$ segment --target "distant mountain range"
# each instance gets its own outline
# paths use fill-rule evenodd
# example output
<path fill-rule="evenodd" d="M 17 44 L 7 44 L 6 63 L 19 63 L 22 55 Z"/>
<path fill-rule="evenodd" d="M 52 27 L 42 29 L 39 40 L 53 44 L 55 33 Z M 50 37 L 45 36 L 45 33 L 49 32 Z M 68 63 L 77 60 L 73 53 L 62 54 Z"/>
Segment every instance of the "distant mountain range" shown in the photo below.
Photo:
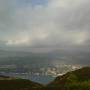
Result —
<path fill-rule="evenodd" d="M 0 90 L 90 90 L 90 67 L 86 67 L 75 71 L 69 72 L 66 74 L 62 76 L 57 77 L 55 80 L 46 85 L 42 85 L 28 80 L 15 78 L 11 77 L 0 76 Z"/>

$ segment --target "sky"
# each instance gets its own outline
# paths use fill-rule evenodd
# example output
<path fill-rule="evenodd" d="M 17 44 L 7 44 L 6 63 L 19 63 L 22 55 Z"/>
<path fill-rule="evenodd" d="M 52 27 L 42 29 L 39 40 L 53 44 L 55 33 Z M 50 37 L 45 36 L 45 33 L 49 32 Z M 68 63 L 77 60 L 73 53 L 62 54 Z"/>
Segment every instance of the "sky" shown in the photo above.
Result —
<path fill-rule="evenodd" d="M 26 50 L 37 51 L 42 51 L 40 52 L 65 49 L 66 50 L 77 51 L 88 52 L 90 53 L 90 10 L 90 0 L 0 0 L 0 48 L 23 50 L 22 49 Z"/>

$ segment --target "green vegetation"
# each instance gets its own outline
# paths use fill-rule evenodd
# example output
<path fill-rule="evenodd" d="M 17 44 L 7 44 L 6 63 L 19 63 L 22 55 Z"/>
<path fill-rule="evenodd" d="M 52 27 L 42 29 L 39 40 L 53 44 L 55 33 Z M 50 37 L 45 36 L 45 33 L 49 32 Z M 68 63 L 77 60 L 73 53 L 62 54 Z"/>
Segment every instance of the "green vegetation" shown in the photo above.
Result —
<path fill-rule="evenodd" d="M 16 79 L 8 80 L 10 79 L 6 80 L 6 77 L 4 81 L 4 79 L 2 80 L 0 80 L 0 90 L 37 90 L 43 86 L 37 83 L 32 82 L 28 80 L 20 79 Z"/>
<path fill-rule="evenodd" d="M 46 86 L 36 83 L 33 82 L 28 80 L 20 79 L 16 79 L 14 78 L 1 76 L 0 79 L 0 90 L 90 90 L 90 67 L 85 67 L 87 68 L 84 68 L 74 71 L 68 73 L 62 76 L 57 77 L 56 79 L 47 85 Z"/>
<path fill-rule="evenodd" d="M 50 90 L 48 89 L 57 90 L 90 90 L 90 67 L 86 67 L 75 71 L 70 72 L 60 77 L 57 77 L 54 81 L 47 85 L 46 89 L 43 90 Z"/>

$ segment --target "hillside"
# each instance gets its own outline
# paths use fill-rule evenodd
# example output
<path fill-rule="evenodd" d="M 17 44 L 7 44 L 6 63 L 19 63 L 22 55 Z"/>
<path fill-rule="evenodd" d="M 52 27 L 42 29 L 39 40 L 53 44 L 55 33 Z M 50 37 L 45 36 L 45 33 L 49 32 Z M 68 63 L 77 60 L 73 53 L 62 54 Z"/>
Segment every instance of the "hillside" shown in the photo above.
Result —
<path fill-rule="evenodd" d="M 69 72 L 66 74 L 62 76 L 57 77 L 54 81 L 50 82 L 49 84 L 45 86 L 34 82 L 28 80 L 15 78 L 11 77 L 4 76 L 0 76 L 0 90 L 90 90 L 90 67 L 86 67 L 75 71 Z"/>
<path fill-rule="evenodd" d="M 46 86 L 45 90 L 50 90 L 48 89 L 57 90 L 90 90 L 90 67 L 86 67 L 75 71 L 69 72 L 66 74 L 62 76 L 57 77 L 57 78 Z"/>
<path fill-rule="evenodd" d="M 42 85 L 28 80 L 23 79 L 19 79 L 11 77 L 4 76 L 0 76 L 0 90 L 36 90 L 42 87 Z"/>

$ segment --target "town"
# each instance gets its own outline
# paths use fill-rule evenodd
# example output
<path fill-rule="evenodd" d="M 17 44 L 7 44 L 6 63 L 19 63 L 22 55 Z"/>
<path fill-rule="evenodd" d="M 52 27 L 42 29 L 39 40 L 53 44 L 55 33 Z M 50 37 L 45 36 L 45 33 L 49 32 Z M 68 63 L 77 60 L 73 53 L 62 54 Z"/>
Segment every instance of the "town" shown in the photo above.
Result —
<path fill-rule="evenodd" d="M 47 67 L 39 67 L 41 66 L 32 67 L 28 65 L 19 66 L 17 65 L 0 65 L 0 74 L 3 75 L 13 76 L 17 77 L 21 76 L 19 77 L 23 76 L 24 76 L 24 78 L 35 75 L 38 76 L 49 76 L 56 77 L 64 74 L 70 71 L 72 71 L 78 69 L 82 67 L 81 65 L 74 65 L 60 64 L 56 64 L 58 65 L 53 65 L 55 66 L 51 65 Z"/>

